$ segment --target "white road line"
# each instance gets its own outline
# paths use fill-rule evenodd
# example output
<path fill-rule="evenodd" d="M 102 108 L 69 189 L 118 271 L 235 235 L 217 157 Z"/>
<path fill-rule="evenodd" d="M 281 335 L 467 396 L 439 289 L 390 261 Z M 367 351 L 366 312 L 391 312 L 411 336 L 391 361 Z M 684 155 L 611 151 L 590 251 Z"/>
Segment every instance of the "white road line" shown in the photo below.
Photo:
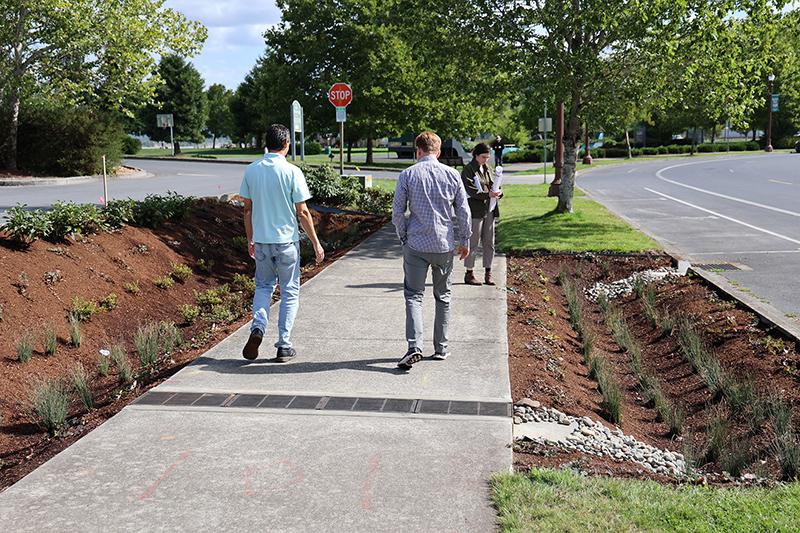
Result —
<path fill-rule="evenodd" d="M 793 183 L 780 180 L 772 179 L 767 180 L 770 182 L 787 185 L 793 185 Z"/>
<path fill-rule="evenodd" d="M 629 174 L 637 170 L 638 168 L 639 167 L 634 167 L 636 168 L 633 168 L 626 172 Z"/>
<path fill-rule="evenodd" d="M 733 251 L 711 252 L 691 252 L 688 254 L 694 256 L 703 255 L 715 255 L 719 256 L 726 255 L 743 255 L 766 254 L 785 254 L 800 253 L 800 248 L 795 250 L 773 250 L 751 251 Z"/>
<path fill-rule="evenodd" d="M 187 173 L 178 173 L 175 175 L 182 176 L 201 177 L 214 177 L 214 175 L 203 174 Z"/>
<path fill-rule="evenodd" d="M 722 214 L 704 208 L 667 195 L 649 188 L 645 188 L 645 190 L 687 206 L 697 209 L 750 228 L 799 245 L 800 245 L 800 241 L 766 229 L 758 227 Z"/>
<path fill-rule="evenodd" d="M 662 169 L 656 173 L 656 177 L 661 180 L 672 184 L 700 192 L 714 196 L 720 197 L 729 200 L 781 213 L 797 217 L 800 217 L 800 213 L 771 206 L 715 192 L 696 187 L 682 183 L 663 177 L 660 173 L 667 169 Z"/>
<path fill-rule="evenodd" d="M 730 173 L 734 173 L 734 169 L 730 168 L 732 169 L 729 169 Z"/>

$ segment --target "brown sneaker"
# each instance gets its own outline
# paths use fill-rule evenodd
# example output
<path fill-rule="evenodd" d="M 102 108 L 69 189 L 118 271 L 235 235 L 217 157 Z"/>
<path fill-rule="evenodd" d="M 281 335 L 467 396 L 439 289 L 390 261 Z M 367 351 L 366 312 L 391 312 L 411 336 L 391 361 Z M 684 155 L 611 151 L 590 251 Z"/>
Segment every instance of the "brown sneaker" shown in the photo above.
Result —
<path fill-rule="evenodd" d="M 485 284 L 493 286 L 496 285 L 493 279 L 493 277 L 491 271 L 486 271 L 485 276 Z"/>
<path fill-rule="evenodd" d="M 481 285 L 481 284 L 475 277 L 473 271 L 465 271 L 464 283 L 468 285 Z"/>
<path fill-rule="evenodd" d="M 251 332 L 247 342 L 243 349 L 243 358 L 250 360 L 255 360 L 258 356 L 259 347 L 263 339 L 263 332 L 259 329 L 253 329 Z"/>

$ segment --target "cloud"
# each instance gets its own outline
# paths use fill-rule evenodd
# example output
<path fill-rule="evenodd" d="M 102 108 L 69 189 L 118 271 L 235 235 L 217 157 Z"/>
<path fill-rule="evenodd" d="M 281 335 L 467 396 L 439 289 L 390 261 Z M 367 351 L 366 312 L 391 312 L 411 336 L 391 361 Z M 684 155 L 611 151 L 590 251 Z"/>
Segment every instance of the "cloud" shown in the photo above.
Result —
<path fill-rule="evenodd" d="M 185 0 L 166 0 L 166 6 L 177 10 L 191 19 L 200 21 L 209 28 L 248 25 L 256 23 L 261 24 L 274 24 L 280 21 L 280 12 L 272 0 L 254 3 L 237 1 Z"/>
<path fill-rule="evenodd" d="M 189 19 L 198 21 L 204 24 L 208 30 L 208 36 L 201 52 L 191 60 L 203 77 L 207 86 L 216 83 L 223 83 L 226 87 L 235 89 L 255 64 L 257 59 L 264 52 L 265 46 L 262 34 L 270 27 L 280 22 L 280 13 L 273 0 L 267 0 L 256 3 L 238 1 L 182 0 L 166 0 L 165 6 L 179 11 Z"/>

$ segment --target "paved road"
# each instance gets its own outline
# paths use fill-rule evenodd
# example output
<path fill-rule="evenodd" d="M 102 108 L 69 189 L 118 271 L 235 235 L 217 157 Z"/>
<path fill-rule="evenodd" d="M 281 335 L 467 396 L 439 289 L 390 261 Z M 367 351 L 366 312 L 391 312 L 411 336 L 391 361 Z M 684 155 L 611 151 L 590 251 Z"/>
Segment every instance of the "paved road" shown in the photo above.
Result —
<path fill-rule="evenodd" d="M 136 160 L 125 163 L 143 169 L 155 175 L 149 178 L 113 178 L 109 180 L 109 197 L 119 199 L 129 198 L 142 199 L 149 194 L 174 191 L 184 195 L 203 196 L 216 195 L 238 191 L 245 166 L 240 164 L 229 164 L 197 162 Z M 0 192 L 0 212 L 23 202 L 33 208 L 47 208 L 57 201 L 72 201 L 78 203 L 99 203 L 104 191 L 101 178 L 90 181 L 65 185 L 46 185 L 11 187 L 1 187 Z M 396 178 L 397 172 L 370 171 L 374 178 Z"/>
<path fill-rule="evenodd" d="M 722 272 L 729 280 L 744 287 L 787 314 L 800 316 L 800 190 L 800 155 L 783 153 L 707 158 L 685 161 L 656 161 L 592 170 L 579 178 L 579 185 L 593 197 L 618 214 L 630 220 L 664 244 L 681 252 L 693 263 L 733 263 L 743 269 Z"/>

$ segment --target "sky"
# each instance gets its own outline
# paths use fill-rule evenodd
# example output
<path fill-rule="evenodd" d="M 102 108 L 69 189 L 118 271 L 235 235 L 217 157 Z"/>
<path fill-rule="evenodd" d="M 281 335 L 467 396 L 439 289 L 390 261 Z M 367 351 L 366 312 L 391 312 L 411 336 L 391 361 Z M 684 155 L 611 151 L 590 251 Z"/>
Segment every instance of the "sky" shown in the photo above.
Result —
<path fill-rule="evenodd" d="M 280 21 L 280 13 L 273 0 L 264 0 L 257 2 L 245 2 L 238 0 L 166 0 L 165 6 L 181 12 L 190 20 L 196 20 L 204 24 L 209 33 L 201 52 L 190 60 L 200 72 L 207 87 L 215 83 L 220 83 L 231 89 L 235 89 L 254 65 L 259 56 L 264 52 L 263 31 Z"/>

